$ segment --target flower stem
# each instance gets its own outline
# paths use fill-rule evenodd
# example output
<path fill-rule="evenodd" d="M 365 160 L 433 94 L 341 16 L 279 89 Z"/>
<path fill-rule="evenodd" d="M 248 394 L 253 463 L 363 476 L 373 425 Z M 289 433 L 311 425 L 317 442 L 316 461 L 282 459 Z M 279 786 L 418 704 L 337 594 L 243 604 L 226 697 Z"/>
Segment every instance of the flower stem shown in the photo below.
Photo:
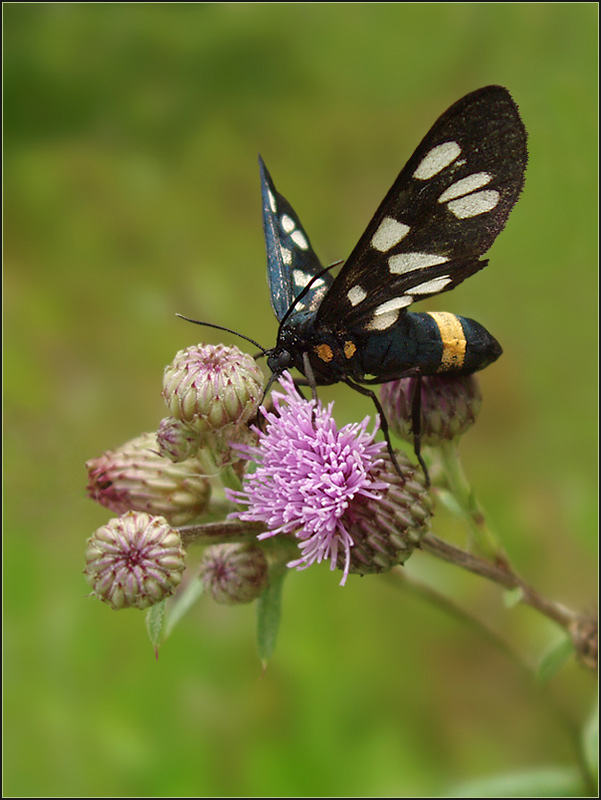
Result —
<path fill-rule="evenodd" d="M 483 622 L 428 585 L 409 575 L 405 569 L 397 568 L 384 575 L 388 582 L 406 590 L 435 607 L 449 614 L 468 627 L 475 633 L 497 649 L 515 665 L 530 688 L 534 691 L 533 698 L 542 703 L 554 718 L 569 740 L 579 764 L 583 781 L 588 785 L 592 782 L 587 765 L 583 759 L 579 727 L 554 697 L 545 684 L 534 680 L 535 676 L 531 667 L 496 632 Z"/>
<path fill-rule="evenodd" d="M 448 488 L 456 506 L 468 524 L 472 542 L 478 550 L 477 555 L 462 550 L 438 538 L 432 534 L 428 534 L 421 540 L 421 548 L 442 559 L 487 578 L 509 589 L 519 589 L 519 601 L 531 606 L 566 630 L 572 642 L 579 660 L 587 668 L 596 669 L 598 661 L 597 650 L 597 619 L 593 615 L 575 612 L 542 596 L 523 580 L 513 568 L 497 538 L 487 524 L 484 512 L 477 501 L 461 464 L 457 441 L 448 441 L 436 447 L 445 472 Z"/>
<path fill-rule="evenodd" d="M 519 588 L 521 593 L 521 602 L 531 606 L 564 628 L 568 629 L 580 618 L 577 613 L 557 603 L 550 601 L 543 597 L 514 573 L 508 564 L 492 563 L 460 549 L 448 543 L 429 533 L 424 536 L 420 544 L 422 549 L 441 559 L 493 581 L 507 588 Z"/>
<path fill-rule="evenodd" d="M 230 542 L 241 542 L 255 540 L 257 535 L 265 531 L 265 525 L 261 523 L 232 520 L 227 520 L 194 525 L 183 526 L 177 529 L 181 537 L 184 547 L 194 544 L 206 545 L 219 544 Z"/>
<path fill-rule="evenodd" d="M 477 500 L 473 490 L 466 476 L 461 463 L 457 440 L 442 442 L 436 449 L 443 465 L 449 488 L 467 523 L 473 543 L 481 555 L 501 566 L 508 564 L 508 559 L 496 536 L 488 525 L 484 512 Z"/>

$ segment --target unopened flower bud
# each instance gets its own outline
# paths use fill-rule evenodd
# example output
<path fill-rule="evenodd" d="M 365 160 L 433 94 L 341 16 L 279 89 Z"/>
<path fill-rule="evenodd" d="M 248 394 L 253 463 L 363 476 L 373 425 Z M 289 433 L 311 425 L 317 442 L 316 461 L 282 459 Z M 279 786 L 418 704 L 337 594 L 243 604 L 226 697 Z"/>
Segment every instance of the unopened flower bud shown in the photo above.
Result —
<path fill-rule="evenodd" d="M 200 442 L 199 434 L 185 423 L 173 417 L 166 417 L 161 421 L 156 437 L 159 454 L 177 464 L 195 455 L 199 448 Z"/>
<path fill-rule="evenodd" d="M 421 444 L 435 446 L 446 440 L 451 440 L 462 435 L 474 424 L 480 409 L 482 398 L 477 378 L 473 375 L 442 375 L 421 377 Z M 409 442 L 413 442 L 412 404 L 417 378 L 405 378 L 382 385 L 380 393 L 380 399 L 391 431 L 401 438 Z"/>
<path fill-rule="evenodd" d="M 205 551 L 201 564 L 200 575 L 206 590 L 210 592 L 214 600 L 220 604 L 239 604 L 251 602 L 260 596 L 267 585 L 268 575 L 267 561 L 261 548 L 254 544 L 222 544 L 208 547 Z"/>
<path fill-rule="evenodd" d="M 218 345 L 201 344 L 178 352 L 173 362 L 165 370 L 163 384 L 163 396 L 172 416 L 188 424 L 200 433 L 208 433 L 221 430 L 229 425 L 238 425 L 247 421 L 255 414 L 263 393 L 263 376 L 254 359 L 237 348 Z"/>
<path fill-rule="evenodd" d="M 172 594 L 181 581 L 185 556 L 179 533 L 171 528 L 163 517 L 154 517 L 144 513 L 130 511 L 99 528 L 89 540 L 86 552 L 86 568 L 84 573 L 93 590 L 94 595 L 117 610 L 128 607 L 144 609 L 157 603 Z"/>
<path fill-rule="evenodd" d="M 144 511 L 157 516 L 163 516 L 174 526 L 184 525 L 201 515 L 207 507 L 210 496 L 210 484 L 204 475 L 201 462 L 195 457 L 176 464 L 158 454 L 156 434 L 146 433 L 115 449 L 87 462 L 89 481 L 87 489 L 88 496 L 119 515 L 129 510 Z"/>
<path fill-rule="evenodd" d="M 350 504 L 343 521 L 353 541 L 350 551 L 350 561 L 349 572 L 363 574 L 386 572 L 396 565 L 404 564 L 429 528 L 429 522 L 432 511 L 432 501 L 427 490 L 423 473 L 418 467 L 413 466 L 404 453 L 396 451 L 395 455 L 403 476 L 398 473 L 387 454 L 383 459 L 383 464 L 377 475 L 378 480 L 386 483 L 388 488 L 383 491 L 379 499 L 357 498 Z M 345 556 L 340 553 L 337 560 L 338 569 L 345 569 Z"/>

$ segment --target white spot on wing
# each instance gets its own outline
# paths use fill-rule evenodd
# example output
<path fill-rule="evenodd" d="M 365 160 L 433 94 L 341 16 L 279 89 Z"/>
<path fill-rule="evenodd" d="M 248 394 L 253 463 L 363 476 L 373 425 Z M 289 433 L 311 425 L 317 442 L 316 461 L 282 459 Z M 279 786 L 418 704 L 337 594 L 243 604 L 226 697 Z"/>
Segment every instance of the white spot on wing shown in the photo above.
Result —
<path fill-rule="evenodd" d="M 385 315 L 392 311 L 394 311 L 409 305 L 412 303 L 412 297 L 407 295 L 403 295 L 384 302 L 374 310 L 374 316 Z"/>
<path fill-rule="evenodd" d="M 300 248 L 304 250 L 308 249 L 308 243 L 306 239 L 302 233 L 298 229 L 291 234 L 291 238 L 296 245 Z"/>
<path fill-rule="evenodd" d="M 422 160 L 413 174 L 413 177 L 422 180 L 430 179 L 452 163 L 458 157 L 461 152 L 460 146 L 455 141 L 451 141 L 439 145 L 431 149 Z"/>
<path fill-rule="evenodd" d="M 366 327 L 367 330 L 385 330 L 392 326 L 397 320 L 399 316 L 399 310 L 395 310 L 384 314 L 374 316 L 370 323 Z"/>
<path fill-rule="evenodd" d="M 304 287 L 308 284 L 312 277 L 298 269 L 293 271 L 293 278 L 296 286 L 300 287 Z"/>
<path fill-rule="evenodd" d="M 457 218 L 462 219 L 473 217 L 491 211 L 498 204 L 500 197 L 500 193 L 495 190 L 485 190 L 468 195 L 459 199 L 453 200 L 448 203 L 448 208 Z"/>
<path fill-rule="evenodd" d="M 290 250 L 281 246 L 280 247 L 280 251 L 282 258 L 283 262 L 289 266 L 292 262 L 292 255 Z"/>
<path fill-rule="evenodd" d="M 423 283 L 411 288 L 411 294 L 430 294 L 439 292 L 447 285 L 451 282 L 451 278 L 448 276 L 443 276 Z"/>
<path fill-rule="evenodd" d="M 438 203 L 443 203 L 470 193 L 478 189 L 487 184 L 491 181 L 493 176 L 489 173 L 485 172 L 479 172 L 468 176 L 452 184 L 442 193 L 438 199 Z"/>
<path fill-rule="evenodd" d="M 386 252 L 401 241 L 407 234 L 410 230 L 410 227 L 398 221 L 391 217 L 385 217 L 378 227 L 371 240 L 372 247 L 381 252 Z"/>
<path fill-rule="evenodd" d="M 275 199 L 271 191 L 269 189 L 268 191 L 268 195 L 269 203 L 272 213 L 276 213 L 277 207 Z"/>
<path fill-rule="evenodd" d="M 321 302 L 327 291 L 327 287 L 325 285 L 316 289 L 316 290 L 312 288 L 311 293 L 310 291 L 311 296 L 309 304 L 309 308 L 314 309 L 318 307 Z"/>
<path fill-rule="evenodd" d="M 356 285 L 350 289 L 347 294 L 347 298 L 353 307 L 359 304 L 366 298 L 367 294 L 363 288 L 359 285 Z"/>
<path fill-rule="evenodd" d="M 443 256 L 432 254 L 416 252 L 412 252 L 391 256 L 388 261 L 389 269 L 392 274 L 401 274 L 410 271 L 440 264 L 447 262 L 449 259 Z"/>
<path fill-rule="evenodd" d="M 288 215 L 284 214 L 281 218 L 281 224 L 283 229 L 286 233 L 290 233 L 295 227 L 295 223 L 293 219 Z"/>

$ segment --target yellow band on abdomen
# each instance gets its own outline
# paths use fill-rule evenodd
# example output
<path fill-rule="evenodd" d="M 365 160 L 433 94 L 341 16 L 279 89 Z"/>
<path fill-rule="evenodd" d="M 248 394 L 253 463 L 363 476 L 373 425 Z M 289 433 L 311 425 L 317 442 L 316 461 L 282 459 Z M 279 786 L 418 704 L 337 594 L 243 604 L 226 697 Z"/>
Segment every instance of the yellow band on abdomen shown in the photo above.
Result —
<path fill-rule="evenodd" d="M 440 365 L 438 371 L 443 372 L 455 369 L 459 369 L 463 366 L 466 350 L 466 340 L 460 320 L 457 316 L 449 312 L 427 312 L 433 319 L 438 327 L 440 334 L 443 347 Z"/>

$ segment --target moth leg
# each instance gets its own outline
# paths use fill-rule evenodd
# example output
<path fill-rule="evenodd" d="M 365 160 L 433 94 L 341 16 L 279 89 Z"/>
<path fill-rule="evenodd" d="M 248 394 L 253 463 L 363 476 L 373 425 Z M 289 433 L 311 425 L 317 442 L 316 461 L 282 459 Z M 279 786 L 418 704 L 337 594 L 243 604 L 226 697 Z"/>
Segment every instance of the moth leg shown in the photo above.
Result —
<path fill-rule="evenodd" d="M 310 386 L 309 381 L 305 378 L 294 378 L 293 382 L 296 390 L 301 397 L 305 400 L 306 398 L 304 393 L 301 388 L 302 387 Z"/>
<path fill-rule="evenodd" d="M 417 368 L 409 371 L 412 377 L 416 377 L 416 388 L 412 400 L 412 425 L 414 433 L 414 449 L 416 457 L 423 471 L 426 483 L 426 488 L 430 487 L 430 479 L 427 467 L 421 455 L 421 376 Z M 385 437 L 389 454 L 398 474 L 402 477 L 402 473 L 395 456 L 390 438 L 388 422 L 377 395 L 373 391 L 346 378 L 345 383 L 360 393 L 371 398 L 380 417 L 382 431 Z M 405 373 L 402 377 L 409 377 Z"/>
<path fill-rule="evenodd" d="M 372 390 L 355 383 L 349 379 L 345 379 L 345 383 L 354 390 L 368 397 L 370 397 L 375 406 L 380 418 L 381 429 L 385 437 L 388 451 L 394 466 L 399 476 L 403 477 L 403 474 L 396 458 L 390 438 L 388 422 L 386 416 L 376 393 Z"/>
<path fill-rule="evenodd" d="M 315 402 L 312 411 L 312 424 L 315 425 L 315 415 L 317 404 L 317 393 L 315 376 L 311 365 L 308 353 L 305 351 L 303 354 L 303 361 L 304 373 L 307 380 L 307 385 L 310 386 L 312 393 L 312 398 Z"/>
<path fill-rule="evenodd" d="M 304 373 L 307 380 L 307 385 L 311 387 L 312 394 L 312 398 L 317 401 L 317 395 L 316 382 L 313 370 L 310 361 L 308 353 L 305 351 L 303 354 L 303 361 Z"/>
<path fill-rule="evenodd" d="M 307 386 L 308 384 L 307 380 L 298 379 L 294 379 L 294 386 L 297 392 L 302 399 L 306 400 L 305 394 L 300 387 Z"/>
<path fill-rule="evenodd" d="M 411 403 L 411 409 L 414 449 L 415 454 L 418 461 L 423 470 L 426 481 L 426 486 L 430 487 L 430 480 L 427 467 L 421 455 L 421 374 L 416 374 Z"/>

